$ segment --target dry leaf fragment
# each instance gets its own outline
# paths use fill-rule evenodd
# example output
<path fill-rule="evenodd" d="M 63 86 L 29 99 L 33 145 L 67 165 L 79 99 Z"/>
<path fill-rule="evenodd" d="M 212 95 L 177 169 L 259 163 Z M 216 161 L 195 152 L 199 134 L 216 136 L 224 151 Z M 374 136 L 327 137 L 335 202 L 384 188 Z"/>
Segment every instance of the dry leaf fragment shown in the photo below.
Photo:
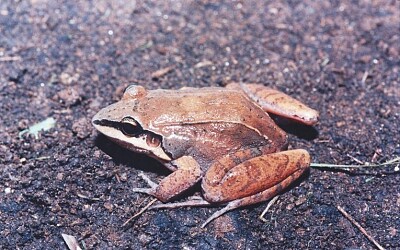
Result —
<path fill-rule="evenodd" d="M 70 250 L 82 250 L 81 247 L 80 247 L 78 242 L 74 236 L 69 235 L 65 234 L 61 234 L 65 242 Z"/>

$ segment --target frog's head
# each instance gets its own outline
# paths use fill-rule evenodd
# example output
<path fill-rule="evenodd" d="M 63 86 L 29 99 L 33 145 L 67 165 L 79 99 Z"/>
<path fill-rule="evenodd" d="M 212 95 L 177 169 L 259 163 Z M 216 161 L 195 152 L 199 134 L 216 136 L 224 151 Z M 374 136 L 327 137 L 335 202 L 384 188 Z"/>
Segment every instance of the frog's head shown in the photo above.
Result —
<path fill-rule="evenodd" d="M 162 136 L 153 132 L 148 129 L 148 124 L 143 122 L 146 120 L 146 113 L 138 112 L 136 108 L 141 99 L 147 95 L 147 91 L 142 86 L 132 85 L 126 89 L 122 98 L 119 102 L 109 105 L 98 112 L 92 119 L 92 123 L 97 130 L 111 139 L 123 147 L 133 151 L 145 154 L 157 159 L 166 161 L 170 161 L 171 159 L 165 152 L 162 146 Z"/>

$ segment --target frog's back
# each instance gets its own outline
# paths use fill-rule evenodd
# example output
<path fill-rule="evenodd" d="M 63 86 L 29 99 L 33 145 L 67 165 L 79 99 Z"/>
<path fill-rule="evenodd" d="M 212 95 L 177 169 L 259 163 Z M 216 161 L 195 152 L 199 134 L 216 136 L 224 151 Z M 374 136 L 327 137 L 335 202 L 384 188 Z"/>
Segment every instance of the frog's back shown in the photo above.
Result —
<path fill-rule="evenodd" d="M 272 120 L 266 112 L 248 98 L 243 92 L 239 90 L 216 87 L 208 87 L 206 88 L 186 88 L 178 90 L 157 90 L 151 91 L 147 94 L 145 102 L 139 102 L 138 111 L 153 109 L 149 114 L 149 126 L 156 129 L 157 127 L 164 128 L 171 126 L 183 126 L 187 125 L 203 127 L 204 124 L 225 124 L 231 126 L 237 126 L 239 131 L 240 127 L 245 127 L 250 130 L 255 131 L 260 137 L 264 137 L 269 141 L 275 144 L 279 147 L 286 143 L 286 135 Z"/>
<path fill-rule="evenodd" d="M 269 118 L 267 114 L 260 108 L 252 102 L 240 91 L 216 87 L 209 87 L 205 88 L 185 88 L 178 90 L 162 90 L 164 89 L 150 91 L 145 98 L 147 100 L 139 102 L 138 111 L 143 110 L 143 112 L 154 109 L 150 112 L 154 118 L 149 119 L 154 127 L 178 124 L 189 124 L 213 122 L 227 122 L 248 124 L 250 127 L 252 122 L 258 119 Z"/>

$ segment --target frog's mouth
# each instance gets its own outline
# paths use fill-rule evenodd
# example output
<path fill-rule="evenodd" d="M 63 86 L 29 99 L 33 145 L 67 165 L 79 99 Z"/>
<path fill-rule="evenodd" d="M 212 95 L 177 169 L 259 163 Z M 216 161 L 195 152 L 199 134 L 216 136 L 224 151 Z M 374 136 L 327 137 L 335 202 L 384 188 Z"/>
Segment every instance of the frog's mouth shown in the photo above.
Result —
<path fill-rule="evenodd" d="M 158 160 L 165 161 L 172 161 L 171 157 L 165 152 L 162 146 L 162 137 L 152 132 L 141 129 L 140 132 L 130 135 L 124 133 L 120 122 L 118 122 L 107 120 L 93 120 L 93 124 L 96 129 L 103 134 L 123 147 L 135 152 L 148 155 Z"/>

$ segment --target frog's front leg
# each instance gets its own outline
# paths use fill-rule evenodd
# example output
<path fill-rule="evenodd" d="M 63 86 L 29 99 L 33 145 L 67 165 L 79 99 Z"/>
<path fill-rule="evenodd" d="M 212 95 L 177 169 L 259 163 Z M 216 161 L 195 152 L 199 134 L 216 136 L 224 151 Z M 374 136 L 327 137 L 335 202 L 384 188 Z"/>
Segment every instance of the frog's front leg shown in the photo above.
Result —
<path fill-rule="evenodd" d="M 200 180 L 202 176 L 202 172 L 199 165 L 192 157 L 188 156 L 184 156 L 172 162 L 178 169 L 160 181 L 158 185 L 155 184 L 148 179 L 144 178 L 149 184 L 152 188 L 137 188 L 133 189 L 133 192 L 139 192 L 148 194 L 153 196 L 163 202 L 167 202 L 180 194 L 194 185 Z"/>
<path fill-rule="evenodd" d="M 308 125 L 313 125 L 317 123 L 319 115 L 317 111 L 307 106 L 301 102 L 277 90 L 272 89 L 260 84 L 247 84 L 231 83 L 226 86 L 229 88 L 241 90 L 254 101 L 257 103 L 266 111 L 280 116 L 289 118 Z"/>
<path fill-rule="evenodd" d="M 306 150 L 298 149 L 258 156 L 245 161 L 235 166 L 233 161 L 229 159 L 232 155 L 223 158 L 213 165 L 207 172 L 203 178 L 202 187 L 204 194 L 204 198 L 211 203 L 224 203 L 228 202 L 227 206 L 213 214 L 203 225 L 203 227 L 211 221 L 224 213 L 239 207 L 257 203 L 270 199 L 287 187 L 305 171 L 309 167 L 310 161 L 310 155 Z"/>

